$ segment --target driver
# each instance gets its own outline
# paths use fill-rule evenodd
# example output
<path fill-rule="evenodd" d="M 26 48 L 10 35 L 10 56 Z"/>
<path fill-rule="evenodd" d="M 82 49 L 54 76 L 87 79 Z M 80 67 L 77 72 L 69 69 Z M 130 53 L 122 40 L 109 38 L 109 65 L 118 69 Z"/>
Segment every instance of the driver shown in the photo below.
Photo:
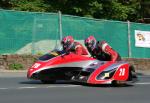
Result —
<path fill-rule="evenodd" d="M 99 41 L 97 42 L 94 36 L 88 36 L 90 37 L 86 38 L 84 42 L 86 47 L 87 47 L 87 48 L 89 52 L 93 57 L 103 61 L 117 61 L 121 60 L 120 55 L 114 50 L 112 48 L 106 41 L 102 41 L 100 43 Z"/>
<path fill-rule="evenodd" d="M 61 42 L 62 46 L 63 46 L 63 50 L 67 52 L 73 52 L 78 55 L 88 55 L 88 50 L 87 52 L 86 48 L 84 48 L 82 44 L 78 42 L 74 41 L 73 37 L 71 36 L 67 36 L 63 38 Z"/>

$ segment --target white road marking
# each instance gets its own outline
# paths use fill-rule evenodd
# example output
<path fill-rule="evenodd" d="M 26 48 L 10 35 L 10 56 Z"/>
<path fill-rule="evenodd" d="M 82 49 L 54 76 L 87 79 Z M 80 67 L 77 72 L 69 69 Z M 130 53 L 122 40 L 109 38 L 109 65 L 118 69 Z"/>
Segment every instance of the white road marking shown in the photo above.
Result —
<path fill-rule="evenodd" d="M 81 85 L 52 85 L 50 86 L 45 86 L 41 87 L 43 86 L 31 87 L 33 86 L 29 87 L 23 87 L 9 88 L 0 88 L 0 90 L 4 90 L 17 89 L 32 89 L 36 88 L 34 89 L 47 88 L 62 88 L 75 87 L 81 87 Z M 150 85 L 150 82 L 141 82 L 137 83 L 135 83 L 133 84 L 140 85 Z"/>
<path fill-rule="evenodd" d="M 136 83 L 134 84 L 143 85 L 150 85 L 150 82 L 145 82 L 141 83 Z"/>
<path fill-rule="evenodd" d="M 150 78 L 150 76 L 148 75 L 143 75 L 139 76 L 136 77 L 140 78 Z"/>
<path fill-rule="evenodd" d="M 5 90 L 10 88 L 0 88 L 0 90 Z"/>
<path fill-rule="evenodd" d="M 37 88 L 39 87 L 19 87 L 16 89 L 30 89 Z"/>
<path fill-rule="evenodd" d="M 47 88 L 51 88 L 58 87 L 77 87 L 81 85 L 65 85 L 63 86 L 47 86 Z"/>
<path fill-rule="evenodd" d="M 43 86 L 31 87 L 33 86 L 29 87 L 23 87 L 9 88 L 0 88 L 0 90 L 4 90 L 17 89 L 21 90 L 22 89 L 32 89 L 45 88 L 60 88 L 64 87 L 62 88 L 67 87 L 65 88 L 70 87 L 78 87 L 80 85 L 52 85 L 50 86 L 45 86 L 41 87 Z"/>

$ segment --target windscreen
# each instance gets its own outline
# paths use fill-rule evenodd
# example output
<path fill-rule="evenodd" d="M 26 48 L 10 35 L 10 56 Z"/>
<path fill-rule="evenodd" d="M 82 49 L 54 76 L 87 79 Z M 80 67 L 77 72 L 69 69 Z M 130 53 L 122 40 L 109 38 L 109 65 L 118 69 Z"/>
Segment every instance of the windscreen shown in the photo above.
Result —
<path fill-rule="evenodd" d="M 63 54 L 66 52 L 63 51 L 53 51 L 44 55 L 39 58 L 40 61 L 45 61 L 53 58 Z"/>

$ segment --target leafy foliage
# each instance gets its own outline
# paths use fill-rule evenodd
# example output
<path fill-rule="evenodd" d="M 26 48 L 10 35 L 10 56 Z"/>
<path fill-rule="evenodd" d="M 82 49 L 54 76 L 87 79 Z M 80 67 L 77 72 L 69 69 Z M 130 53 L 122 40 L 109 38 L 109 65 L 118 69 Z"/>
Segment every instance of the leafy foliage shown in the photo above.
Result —
<path fill-rule="evenodd" d="M 150 8 L 149 10 L 150 5 L 150 1 L 148 0 L 1 0 L 0 2 L 0 6 L 1 8 L 18 10 L 25 11 L 29 11 L 48 12 L 55 12 L 60 11 L 64 14 L 67 14 L 81 16 L 96 18 L 105 19 L 110 19 L 126 21 L 126 20 L 135 21 L 140 18 L 149 17 L 150 17 Z"/>
<path fill-rule="evenodd" d="M 13 3 L 13 5 L 12 9 L 24 11 L 32 11 L 45 12 L 46 10 L 47 7 L 48 9 L 48 5 L 44 4 L 44 1 L 42 0 L 13 0 L 12 5 Z"/>
<path fill-rule="evenodd" d="M 9 67 L 10 70 L 22 70 L 23 69 L 23 65 L 19 63 L 12 63 L 14 64 L 10 64 Z"/>

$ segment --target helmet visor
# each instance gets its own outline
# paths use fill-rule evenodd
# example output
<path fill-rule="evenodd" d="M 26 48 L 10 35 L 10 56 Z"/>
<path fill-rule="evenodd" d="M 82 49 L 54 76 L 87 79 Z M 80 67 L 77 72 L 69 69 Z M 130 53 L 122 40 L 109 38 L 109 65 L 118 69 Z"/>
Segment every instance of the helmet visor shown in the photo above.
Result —
<path fill-rule="evenodd" d="M 92 43 L 85 43 L 85 45 L 86 47 L 91 48 L 93 46 Z"/>
<path fill-rule="evenodd" d="M 61 41 L 61 45 L 64 45 L 65 44 L 64 41 Z"/>

